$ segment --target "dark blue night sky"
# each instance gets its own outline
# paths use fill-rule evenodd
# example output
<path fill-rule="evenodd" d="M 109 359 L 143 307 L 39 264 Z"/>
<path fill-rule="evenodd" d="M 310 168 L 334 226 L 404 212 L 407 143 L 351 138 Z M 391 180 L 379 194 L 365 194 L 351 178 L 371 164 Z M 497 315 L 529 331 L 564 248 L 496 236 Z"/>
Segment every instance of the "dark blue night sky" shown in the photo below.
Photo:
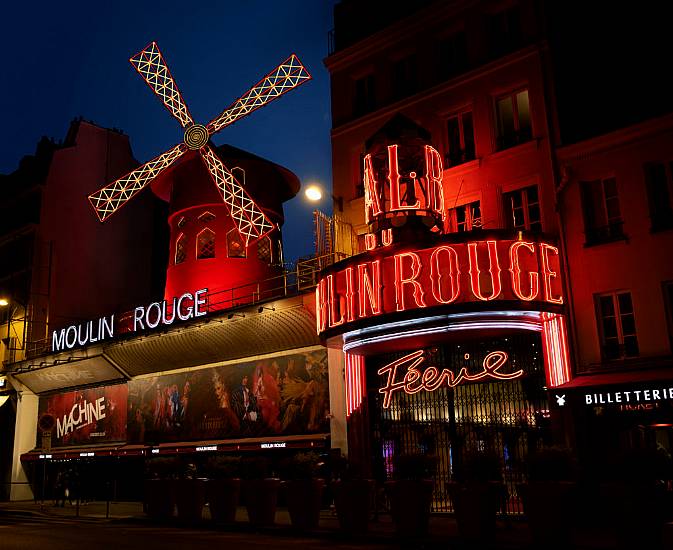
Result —
<path fill-rule="evenodd" d="M 331 27 L 334 0 L 251 0 L 212 2 L 134 1 L 121 0 L 112 2 L 13 2 L 3 8 L 1 95 L 5 121 L 0 158 L 0 174 L 14 171 L 23 155 L 32 153 L 41 135 L 63 139 L 70 121 L 79 115 L 102 126 L 119 128 L 129 135 L 135 157 L 143 163 L 181 140 L 183 131 L 127 60 L 153 40 L 157 41 L 196 122 L 206 123 L 290 54 L 296 52 L 314 79 L 220 132 L 214 138 L 215 144 L 229 143 L 288 167 L 298 175 L 303 185 L 313 181 L 331 185 L 329 77 L 322 61 L 327 54 L 327 33 Z M 300 195 L 285 205 L 286 221 L 284 229 L 286 259 L 295 259 L 312 251 L 311 205 Z M 329 208 L 324 198 L 320 208 Z"/>

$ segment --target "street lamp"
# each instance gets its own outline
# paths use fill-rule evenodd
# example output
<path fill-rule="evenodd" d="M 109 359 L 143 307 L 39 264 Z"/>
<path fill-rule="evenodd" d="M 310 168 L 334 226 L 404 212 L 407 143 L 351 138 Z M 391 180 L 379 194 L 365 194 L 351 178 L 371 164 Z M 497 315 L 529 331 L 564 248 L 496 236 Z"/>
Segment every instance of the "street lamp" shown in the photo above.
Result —
<path fill-rule="evenodd" d="M 311 184 L 306 188 L 304 192 L 305 196 L 309 201 L 313 202 L 317 202 L 321 200 L 323 196 L 323 189 L 319 185 L 315 184 Z M 343 211 L 343 197 L 337 197 L 330 193 L 331 199 L 336 203 L 339 213 Z"/>

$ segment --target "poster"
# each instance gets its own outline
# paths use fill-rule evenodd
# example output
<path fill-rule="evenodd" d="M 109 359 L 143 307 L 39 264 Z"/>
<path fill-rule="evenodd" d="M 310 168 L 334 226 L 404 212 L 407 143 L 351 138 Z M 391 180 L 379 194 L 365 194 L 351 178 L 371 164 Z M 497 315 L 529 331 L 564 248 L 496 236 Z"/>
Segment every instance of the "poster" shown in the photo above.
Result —
<path fill-rule="evenodd" d="M 41 398 L 39 404 L 39 419 L 45 414 L 51 414 L 55 419 L 51 439 L 53 447 L 70 446 L 122 441 L 126 439 L 126 418 L 128 389 L 126 383 L 63 393 Z M 41 430 L 38 428 L 38 447 L 41 443 Z"/>
<path fill-rule="evenodd" d="M 127 435 L 129 443 L 156 443 L 177 441 L 231 439 L 249 437 L 304 434 L 329 432 L 329 394 L 326 349 L 280 356 L 236 364 L 140 379 L 129 382 Z"/>

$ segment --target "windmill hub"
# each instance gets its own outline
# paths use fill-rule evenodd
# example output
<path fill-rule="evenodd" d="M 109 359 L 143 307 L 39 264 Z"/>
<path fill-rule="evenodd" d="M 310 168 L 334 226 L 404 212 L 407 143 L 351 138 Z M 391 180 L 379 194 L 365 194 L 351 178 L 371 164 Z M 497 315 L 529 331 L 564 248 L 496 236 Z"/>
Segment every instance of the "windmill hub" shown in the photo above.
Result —
<path fill-rule="evenodd" d="M 208 143 L 209 136 L 206 127 L 200 124 L 193 124 L 186 129 L 184 135 L 184 142 L 190 150 L 199 150 Z"/>

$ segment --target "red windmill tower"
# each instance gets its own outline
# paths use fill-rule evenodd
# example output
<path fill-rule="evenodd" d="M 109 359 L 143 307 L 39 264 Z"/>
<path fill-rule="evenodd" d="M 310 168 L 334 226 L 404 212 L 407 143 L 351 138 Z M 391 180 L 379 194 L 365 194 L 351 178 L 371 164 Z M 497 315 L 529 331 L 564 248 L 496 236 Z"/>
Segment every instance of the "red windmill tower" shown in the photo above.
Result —
<path fill-rule="evenodd" d="M 169 203 L 170 255 L 164 298 L 169 299 L 184 292 L 206 287 L 212 290 L 232 288 L 273 275 L 273 243 L 281 238 L 279 226 L 282 222 L 282 203 L 298 192 L 298 180 L 288 170 L 231 147 L 218 148 L 219 156 L 209 141 L 211 136 L 238 120 L 310 79 L 309 74 L 294 53 L 205 126 L 194 122 L 157 44 L 153 42 L 129 60 L 138 72 L 184 129 L 184 137 L 182 142 L 89 196 L 90 201 L 102 223 L 150 183 L 154 193 Z M 246 176 L 254 175 L 273 181 L 274 177 L 281 184 L 259 193 L 255 202 L 246 189 Z M 221 156 L 233 162 L 237 168 L 229 169 L 221 160 Z M 216 185 L 206 184 L 210 179 Z"/>

